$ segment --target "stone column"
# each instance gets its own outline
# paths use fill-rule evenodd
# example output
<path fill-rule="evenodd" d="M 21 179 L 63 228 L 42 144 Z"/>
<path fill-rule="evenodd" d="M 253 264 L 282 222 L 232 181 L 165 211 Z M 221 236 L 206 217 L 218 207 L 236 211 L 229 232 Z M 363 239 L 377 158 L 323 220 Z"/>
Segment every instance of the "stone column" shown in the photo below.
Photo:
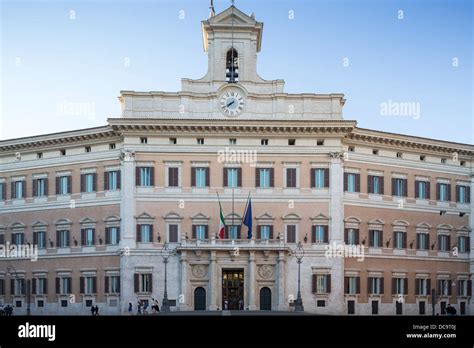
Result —
<path fill-rule="evenodd" d="M 187 253 L 183 250 L 181 253 L 181 257 L 180 261 L 181 265 L 180 270 L 181 279 L 180 286 L 180 292 L 178 296 L 178 305 L 180 311 L 184 311 L 189 310 L 191 302 L 191 296 L 188 295 L 187 287 L 188 281 L 188 266 Z"/>
<path fill-rule="evenodd" d="M 256 283 L 255 278 L 255 251 L 249 251 L 248 276 L 248 304 L 249 310 L 256 310 L 257 308 L 255 304 Z"/>
<path fill-rule="evenodd" d="M 279 251 L 278 258 L 277 281 L 276 287 L 277 287 L 278 300 L 278 304 L 277 306 L 278 310 L 283 311 L 288 311 L 288 304 L 285 297 L 285 259 L 286 259 L 284 251 Z"/>
<path fill-rule="evenodd" d="M 208 284 L 209 284 L 208 289 L 208 297 L 209 301 L 208 310 L 217 310 L 218 305 L 217 304 L 217 291 L 219 291 L 218 282 L 218 277 L 216 257 L 216 251 L 214 250 L 210 252 L 210 258 L 208 274 L 209 279 Z"/>

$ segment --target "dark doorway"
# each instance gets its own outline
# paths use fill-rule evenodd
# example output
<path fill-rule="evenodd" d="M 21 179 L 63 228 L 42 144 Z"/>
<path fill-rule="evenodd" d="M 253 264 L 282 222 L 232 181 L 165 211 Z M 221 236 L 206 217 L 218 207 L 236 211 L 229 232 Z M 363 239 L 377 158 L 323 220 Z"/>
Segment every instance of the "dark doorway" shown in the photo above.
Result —
<path fill-rule="evenodd" d="M 379 305 L 378 307 L 379 302 L 377 301 L 372 301 L 372 314 L 378 314 L 379 310 L 378 312 Z"/>
<path fill-rule="evenodd" d="M 460 313 L 461 315 L 465 315 L 466 313 L 466 302 L 460 302 Z"/>
<path fill-rule="evenodd" d="M 402 315 L 403 313 L 403 306 L 402 302 L 397 301 L 396 304 L 396 314 L 398 315 Z"/>
<path fill-rule="evenodd" d="M 199 287 L 194 290 L 194 310 L 206 310 L 206 291 L 203 287 Z"/>
<path fill-rule="evenodd" d="M 243 310 L 244 304 L 244 271 L 241 269 L 237 269 L 235 270 L 223 270 L 222 277 L 222 308 L 225 310 Z"/>
<path fill-rule="evenodd" d="M 350 299 L 347 303 L 348 307 L 348 314 L 355 314 L 355 301 L 351 300 Z"/>
<path fill-rule="evenodd" d="M 262 287 L 260 291 L 260 310 L 265 310 L 270 311 L 271 309 L 271 290 L 267 287 Z"/>
<path fill-rule="evenodd" d="M 425 301 L 420 301 L 419 304 L 419 313 L 420 315 L 424 315 L 425 313 Z"/>
<path fill-rule="evenodd" d="M 446 302 L 442 301 L 441 303 L 440 301 L 441 314 L 444 315 L 446 314 Z"/>

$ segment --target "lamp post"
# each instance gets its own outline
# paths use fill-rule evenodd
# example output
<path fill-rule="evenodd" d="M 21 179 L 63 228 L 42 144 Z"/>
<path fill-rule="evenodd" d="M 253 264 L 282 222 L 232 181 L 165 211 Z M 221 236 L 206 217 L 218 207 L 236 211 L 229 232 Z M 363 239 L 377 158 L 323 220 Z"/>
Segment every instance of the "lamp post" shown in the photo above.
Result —
<path fill-rule="evenodd" d="M 169 257 L 175 254 L 175 250 L 174 249 L 170 249 L 169 250 L 167 242 L 166 244 L 165 242 L 161 250 L 161 256 L 163 259 L 165 269 L 164 280 L 164 293 L 162 303 L 162 312 L 166 312 L 164 313 L 170 312 L 170 308 L 169 303 L 167 292 L 167 265 Z"/>
<path fill-rule="evenodd" d="M 300 268 L 304 254 L 303 246 L 302 246 L 301 242 L 299 242 L 296 248 L 293 252 L 293 254 L 296 258 L 296 259 L 298 266 L 298 289 L 297 298 L 295 302 L 295 312 L 303 312 L 304 310 L 303 302 L 302 300 L 300 288 Z"/>

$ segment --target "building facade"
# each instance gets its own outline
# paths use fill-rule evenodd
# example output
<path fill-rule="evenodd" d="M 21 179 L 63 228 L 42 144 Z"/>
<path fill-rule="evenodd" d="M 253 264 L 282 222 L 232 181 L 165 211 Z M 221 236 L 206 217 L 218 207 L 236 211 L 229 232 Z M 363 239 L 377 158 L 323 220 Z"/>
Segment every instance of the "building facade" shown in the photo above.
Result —
<path fill-rule="evenodd" d="M 163 297 L 165 276 L 162 249 L 165 243 L 173 252 L 167 264 L 167 290 L 173 311 L 214 310 L 229 309 L 291 311 L 298 292 L 298 267 L 293 250 L 301 242 L 304 252 L 301 268 L 301 291 L 305 312 L 317 314 L 431 314 L 433 296 L 436 313 L 442 313 L 449 302 L 462 314 L 473 314 L 472 294 L 473 252 L 474 243 L 470 237 L 474 222 L 474 185 L 473 164 L 474 146 L 359 128 L 355 121 L 342 119 L 342 111 L 345 101 L 343 94 L 285 94 L 283 80 L 262 80 L 255 69 L 262 42 L 263 24 L 232 6 L 202 22 L 203 43 L 209 59 L 208 73 L 199 80 L 183 79 L 181 92 L 121 92 L 122 117 L 108 119 L 107 126 L 0 141 L 0 244 L 5 245 L 0 260 L 0 304 L 14 304 L 16 313 L 51 314 L 88 314 L 91 305 L 99 305 L 102 314 L 126 314 L 129 304 Z M 253 226 L 251 239 L 241 222 L 249 196 L 252 202 Z M 14 245 L 37 248 L 37 258 L 6 253 Z M 226 226 L 224 238 L 219 238 L 219 195 Z"/>

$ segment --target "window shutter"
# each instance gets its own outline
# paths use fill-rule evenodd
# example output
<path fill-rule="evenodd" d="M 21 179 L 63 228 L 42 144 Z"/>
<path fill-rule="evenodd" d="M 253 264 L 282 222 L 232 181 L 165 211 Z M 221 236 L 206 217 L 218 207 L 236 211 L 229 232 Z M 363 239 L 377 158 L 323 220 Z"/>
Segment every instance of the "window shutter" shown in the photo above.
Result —
<path fill-rule="evenodd" d="M 96 244 L 95 237 L 95 228 L 93 228 L 92 231 L 92 244 L 94 245 Z"/>
<path fill-rule="evenodd" d="M 196 239 L 197 236 L 196 231 L 196 225 L 193 224 L 192 227 L 192 239 Z"/>
<path fill-rule="evenodd" d="M 347 244 L 348 244 L 348 234 L 349 230 L 350 229 L 346 228 L 344 230 L 344 243 Z"/>
<path fill-rule="evenodd" d="M 471 191 L 470 186 L 466 186 L 466 202 L 469 203 L 471 202 L 471 197 L 470 199 L 471 193 Z"/>
<path fill-rule="evenodd" d="M 196 186 L 196 168 L 192 167 L 194 168 L 191 168 L 191 186 L 194 187 Z"/>
<path fill-rule="evenodd" d="M 134 275 L 134 292 L 137 293 L 139 292 L 139 275 L 140 274 L 136 273 Z"/>
<path fill-rule="evenodd" d="M 294 182 L 294 177 L 293 172 L 294 168 L 286 168 L 286 187 L 291 188 L 291 187 L 295 187 Z"/>
<path fill-rule="evenodd" d="M 153 238 L 154 234 L 154 227 L 151 223 L 150 228 L 150 241 L 153 242 L 154 240 L 154 236 Z"/>
<path fill-rule="evenodd" d="M 329 188 L 330 181 L 329 174 L 329 168 L 325 168 L 324 171 L 324 186 L 325 188 Z"/>
<path fill-rule="evenodd" d="M 344 173 L 344 191 L 348 191 L 348 173 Z"/>
<path fill-rule="evenodd" d="M 396 278 L 392 278 L 392 295 L 396 295 L 396 280 L 397 282 Z"/>
<path fill-rule="evenodd" d="M 451 237 L 449 234 L 447 237 L 447 251 L 450 251 L 451 249 Z"/>
<path fill-rule="evenodd" d="M 402 246 L 405 250 L 407 247 L 407 234 L 408 233 L 404 232 L 402 234 L 403 245 Z"/>
<path fill-rule="evenodd" d="M 93 173 L 93 191 L 96 192 L 97 190 L 97 173 Z"/>
<path fill-rule="evenodd" d="M 32 280 L 32 294 L 35 295 L 36 295 L 36 292 L 37 280 L 38 279 L 34 278 Z"/>
<path fill-rule="evenodd" d="M 415 181 L 415 198 L 420 198 L 419 195 L 419 185 L 420 181 Z"/>
<path fill-rule="evenodd" d="M 451 201 L 451 184 L 447 184 L 447 200 L 450 201 Z"/>
<path fill-rule="evenodd" d="M 380 293 L 383 294 L 384 294 L 384 277 L 381 277 L 380 280 Z"/>
<path fill-rule="evenodd" d="M 355 244 L 358 245 L 359 245 L 359 229 L 356 229 L 355 232 L 356 237 Z"/>
<path fill-rule="evenodd" d="M 470 252 L 470 236 L 466 237 L 466 251 L 469 252 Z"/>
<path fill-rule="evenodd" d="M 344 293 L 347 293 L 345 294 L 349 293 L 348 284 L 348 277 L 344 277 Z"/>
<path fill-rule="evenodd" d="M 456 185 L 456 189 L 455 191 L 456 195 L 455 199 L 456 197 L 456 202 L 458 202 L 461 200 L 459 199 L 460 193 L 459 195 L 460 186 L 458 185 Z"/>
<path fill-rule="evenodd" d="M 241 239 L 241 226 L 237 226 L 237 239 Z"/>
<path fill-rule="evenodd" d="M 73 177 L 69 176 L 67 178 L 67 193 L 70 194 L 72 193 L 72 178 Z"/>
<path fill-rule="evenodd" d="M 83 294 L 84 292 L 84 277 L 81 276 L 80 279 L 80 293 Z"/>
<path fill-rule="evenodd" d="M 371 284 L 371 280 L 373 279 L 372 277 L 368 277 L 367 280 L 367 293 L 370 294 L 372 293 Z"/>
<path fill-rule="evenodd" d="M 110 244 L 110 227 L 106 227 L 105 230 L 105 243 L 106 245 Z"/>
<path fill-rule="evenodd" d="M 448 283 L 447 288 L 448 286 L 448 296 L 451 296 L 452 294 L 452 280 L 448 280 L 447 283 Z"/>
<path fill-rule="evenodd" d="M 135 176 L 136 182 L 136 186 L 140 186 L 141 182 L 140 177 L 140 167 L 136 167 L 135 170 Z"/>
<path fill-rule="evenodd" d="M 274 168 L 270 168 L 269 170 L 270 174 L 270 187 L 274 187 Z"/>
<path fill-rule="evenodd" d="M 26 283 L 25 279 L 20 279 L 21 285 L 21 293 L 23 296 L 26 292 Z"/>
<path fill-rule="evenodd" d="M 440 183 L 436 183 L 436 198 L 439 202 L 440 198 Z"/>
<path fill-rule="evenodd" d="M 384 192 L 384 177 L 382 177 L 384 176 L 380 177 L 380 192 L 383 196 Z"/>
<path fill-rule="evenodd" d="M 223 187 L 228 187 L 228 172 L 229 168 L 223 168 Z"/>
<path fill-rule="evenodd" d="M 85 174 L 81 174 L 80 177 L 80 190 L 81 192 L 85 192 Z"/>
<path fill-rule="evenodd" d="M 95 293 L 97 293 L 97 277 L 93 277 L 93 288 L 92 292 Z"/>
<path fill-rule="evenodd" d="M 14 199 L 16 197 L 16 193 L 15 182 L 12 181 L 11 184 L 11 199 Z"/>
<path fill-rule="evenodd" d="M 426 184 L 426 192 L 427 198 L 429 201 L 430 197 L 430 191 L 431 183 L 429 180 Z"/>
<path fill-rule="evenodd" d="M 120 294 L 121 290 L 121 286 L 120 284 L 121 282 L 121 278 L 120 276 L 116 277 L 118 278 L 117 285 L 117 290 Z"/>
<path fill-rule="evenodd" d="M 427 290 L 429 296 L 431 293 L 431 279 L 427 279 Z"/>
<path fill-rule="evenodd" d="M 329 274 L 327 275 L 326 276 L 326 292 L 329 293 L 331 292 L 331 275 Z"/>
<path fill-rule="evenodd" d="M 210 187 L 210 168 L 208 167 L 209 168 L 205 168 L 205 181 L 206 187 Z"/>
<path fill-rule="evenodd" d="M 239 168 L 237 170 L 237 185 L 238 187 L 242 187 L 242 170 L 243 169 Z"/>
<path fill-rule="evenodd" d="M 316 170 L 315 168 L 311 168 L 310 171 L 310 186 L 311 188 L 315 188 L 316 186 L 316 182 L 315 178 L 316 174 Z"/>
<path fill-rule="evenodd" d="M 46 278 L 44 278 L 43 285 L 44 283 L 43 288 L 42 290 L 44 294 L 48 294 L 48 279 Z"/>
<path fill-rule="evenodd" d="M 415 295 L 420 295 L 420 279 L 415 279 Z"/>
<path fill-rule="evenodd" d="M 258 225 L 257 228 L 257 239 L 261 239 L 261 225 Z"/>
<path fill-rule="evenodd" d="M 153 283 L 152 278 L 153 280 L 152 274 L 149 274 L 149 292 L 152 293 L 153 291 L 153 286 L 152 288 Z"/>
<path fill-rule="evenodd" d="M 137 242 L 141 242 L 141 228 L 140 226 L 142 225 L 137 224 L 136 227 L 136 240 Z"/>
<path fill-rule="evenodd" d="M 0 184 L 1 185 L 3 186 L 2 195 L 1 199 L 4 200 L 6 200 L 6 191 L 7 187 L 6 183 L 1 183 L 3 184 Z"/>
<path fill-rule="evenodd" d="M 370 193 L 374 193 L 373 186 L 373 177 L 372 175 L 368 175 L 367 178 L 367 192 Z"/>
<path fill-rule="evenodd" d="M 260 187 L 260 168 L 256 168 L 256 178 L 255 176 L 256 182 L 256 187 Z"/>
<path fill-rule="evenodd" d="M 374 246 L 373 241 L 374 243 L 373 233 L 374 235 L 374 230 L 368 230 L 369 244 L 370 247 L 373 247 Z"/>
<path fill-rule="evenodd" d="M 66 233 L 66 246 L 69 247 L 70 245 L 70 233 L 69 229 Z"/>
<path fill-rule="evenodd" d="M 330 226 L 326 225 L 324 227 L 323 225 L 324 233 L 324 243 L 329 243 L 329 227 Z"/>
<path fill-rule="evenodd" d="M 107 276 L 105 276 L 104 283 L 104 291 L 105 293 L 109 293 L 110 292 L 109 289 L 109 277 Z"/>
<path fill-rule="evenodd" d="M 403 191 L 402 195 L 405 197 L 407 197 L 407 179 L 402 179 L 402 187 Z"/>
<path fill-rule="evenodd" d="M 312 293 L 316 293 L 317 289 L 317 276 L 318 275 L 314 274 L 312 276 Z"/>
<path fill-rule="evenodd" d="M 269 228 L 269 239 L 273 239 L 273 225 L 270 225 Z"/>
<path fill-rule="evenodd" d="M 117 189 L 121 189 L 121 172 L 119 169 L 117 172 Z"/>
<path fill-rule="evenodd" d="M 355 174 L 356 184 L 356 192 L 360 192 L 360 174 Z"/>
<path fill-rule="evenodd" d="M 356 277 L 356 293 L 359 294 L 360 294 L 360 277 Z"/>
<path fill-rule="evenodd" d="M 60 179 L 61 178 L 57 177 L 55 179 L 56 189 L 55 187 L 55 191 L 57 196 L 60 192 Z"/>
<path fill-rule="evenodd" d="M 81 229 L 81 244 L 82 246 L 86 245 L 86 236 L 85 229 Z"/>
<path fill-rule="evenodd" d="M 396 179 L 394 178 L 392 178 L 392 196 L 396 196 Z"/>
<path fill-rule="evenodd" d="M 404 293 L 405 295 L 408 294 L 408 278 L 404 278 Z"/>
<path fill-rule="evenodd" d="M 467 296 L 471 297 L 472 295 L 472 280 L 467 280 Z"/>
<path fill-rule="evenodd" d="M 11 279 L 10 282 L 10 294 L 13 295 L 14 293 L 14 279 Z"/>
<path fill-rule="evenodd" d="M 59 247 L 60 245 L 60 231 L 56 231 L 56 247 Z"/>
<path fill-rule="evenodd" d="M 209 239 L 209 229 L 208 227 L 210 226 L 206 225 L 205 224 L 204 230 L 205 228 L 205 239 Z"/>
<path fill-rule="evenodd" d="M 427 234 L 426 235 L 426 242 L 425 249 L 429 250 L 430 244 L 430 237 L 429 233 Z"/>
<path fill-rule="evenodd" d="M 155 173 L 155 169 L 154 167 L 150 167 L 150 183 L 153 188 L 154 186 Z"/>
<path fill-rule="evenodd" d="M 311 228 L 311 241 L 312 243 L 316 243 L 316 225 L 312 225 Z"/>
<path fill-rule="evenodd" d="M 109 173 L 110 172 L 106 171 L 104 173 L 104 190 L 109 190 Z"/>
<path fill-rule="evenodd" d="M 442 236 L 440 235 L 438 235 L 438 251 L 441 251 L 441 242 Z"/>
<path fill-rule="evenodd" d="M 38 179 L 33 179 L 33 187 L 32 191 L 33 193 L 33 197 L 37 197 L 37 183 Z"/>
<path fill-rule="evenodd" d="M 33 244 L 36 245 L 38 244 L 38 232 L 33 232 Z"/>

